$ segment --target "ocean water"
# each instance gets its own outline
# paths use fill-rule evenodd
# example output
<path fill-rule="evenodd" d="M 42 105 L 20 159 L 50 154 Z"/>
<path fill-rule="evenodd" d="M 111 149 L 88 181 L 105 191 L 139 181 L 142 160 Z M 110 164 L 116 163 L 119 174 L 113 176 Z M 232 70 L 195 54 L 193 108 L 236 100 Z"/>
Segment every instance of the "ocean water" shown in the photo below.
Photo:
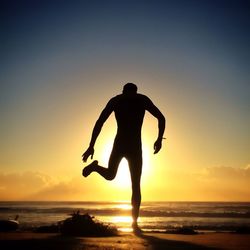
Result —
<path fill-rule="evenodd" d="M 185 226 L 201 231 L 205 230 L 220 231 L 230 231 L 243 226 L 250 227 L 250 202 L 178 202 L 143 202 L 141 206 L 139 224 L 142 229 L 146 231 L 163 231 L 167 229 L 173 229 Z M 82 213 L 87 213 L 93 216 L 100 221 L 113 224 L 121 231 L 131 231 L 131 208 L 130 203 L 122 202 L 0 202 L 0 219 L 12 219 L 19 214 L 20 229 L 30 229 L 38 226 L 56 223 L 70 216 L 70 214 L 79 210 Z"/>

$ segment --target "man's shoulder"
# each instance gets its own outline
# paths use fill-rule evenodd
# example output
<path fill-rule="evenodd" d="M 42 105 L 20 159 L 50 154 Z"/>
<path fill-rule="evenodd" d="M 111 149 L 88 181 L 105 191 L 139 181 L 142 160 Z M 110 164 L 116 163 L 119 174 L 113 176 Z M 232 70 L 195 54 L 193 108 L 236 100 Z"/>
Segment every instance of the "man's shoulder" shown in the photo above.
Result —
<path fill-rule="evenodd" d="M 129 100 L 129 101 L 134 100 L 136 100 L 136 102 L 139 102 L 147 104 L 149 102 L 151 102 L 150 98 L 145 95 L 138 93 L 134 94 L 136 95 L 131 96 L 127 96 L 123 94 L 115 95 L 117 96 L 112 97 L 109 101 L 110 104 L 114 105 L 121 102 Z"/>
<path fill-rule="evenodd" d="M 107 105 L 110 106 L 114 106 L 118 103 L 121 98 L 121 95 L 117 95 L 113 97 L 109 100 Z"/>
<path fill-rule="evenodd" d="M 138 94 L 138 99 L 139 99 L 146 104 L 152 101 L 150 99 L 148 96 L 142 94 Z"/>
<path fill-rule="evenodd" d="M 121 99 L 121 95 L 117 95 L 113 97 L 109 100 L 110 103 L 114 103 L 120 100 Z"/>
<path fill-rule="evenodd" d="M 138 98 L 144 99 L 147 100 L 150 98 L 145 95 L 138 93 L 137 94 Z"/>

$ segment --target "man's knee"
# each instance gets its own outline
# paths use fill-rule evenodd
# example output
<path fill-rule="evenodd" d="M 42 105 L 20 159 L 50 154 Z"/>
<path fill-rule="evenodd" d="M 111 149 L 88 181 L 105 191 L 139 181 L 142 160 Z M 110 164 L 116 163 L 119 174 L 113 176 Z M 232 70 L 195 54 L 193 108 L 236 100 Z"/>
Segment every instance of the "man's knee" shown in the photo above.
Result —
<path fill-rule="evenodd" d="M 135 195 L 140 195 L 141 192 L 140 183 L 136 182 L 138 183 L 132 183 L 132 193 Z"/>
<path fill-rule="evenodd" d="M 133 187 L 132 189 L 132 193 L 135 194 L 140 194 L 141 192 L 140 187 Z"/>
<path fill-rule="evenodd" d="M 132 173 L 131 174 L 131 180 L 132 190 L 136 191 L 140 191 L 141 174 L 141 172 L 135 173 L 136 172 Z"/>
<path fill-rule="evenodd" d="M 115 172 L 108 172 L 108 173 L 106 177 L 106 181 L 107 180 L 111 181 L 115 178 L 116 174 Z"/>

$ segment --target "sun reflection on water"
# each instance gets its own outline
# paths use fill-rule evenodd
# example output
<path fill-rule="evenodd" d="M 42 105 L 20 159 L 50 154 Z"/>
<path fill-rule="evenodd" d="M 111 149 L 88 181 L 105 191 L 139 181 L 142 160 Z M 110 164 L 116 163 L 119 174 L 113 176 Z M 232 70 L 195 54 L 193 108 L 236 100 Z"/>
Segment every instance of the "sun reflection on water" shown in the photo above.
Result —
<path fill-rule="evenodd" d="M 116 224 L 117 225 L 119 230 L 123 232 L 132 232 L 131 223 L 132 225 L 132 217 L 130 216 L 114 216 L 112 219 L 112 223 Z M 122 227 L 118 225 L 120 225 L 123 224 L 123 226 Z"/>
<path fill-rule="evenodd" d="M 131 216 L 115 216 L 112 218 L 112 222 L 115 223 L 132 223 L 132 219 Z"/>
<path fill-rule="evenodd" d="M 131 210 L 132 208 L 131 204 L 125 203 L 120 203 L 122 204 L 118 204 L 114 207 L 122 210 Z"/>

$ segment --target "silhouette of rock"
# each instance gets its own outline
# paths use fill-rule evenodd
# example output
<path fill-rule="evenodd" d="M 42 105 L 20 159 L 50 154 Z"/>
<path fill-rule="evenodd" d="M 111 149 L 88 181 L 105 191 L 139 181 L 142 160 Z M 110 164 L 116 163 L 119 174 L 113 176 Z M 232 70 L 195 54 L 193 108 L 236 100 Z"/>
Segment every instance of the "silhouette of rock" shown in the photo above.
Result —
<path fill-rule="evenodd" d="M 16 231 L 19 227 L 18 217 L 20 216 L 17 215 L 14 220 L 8 219 L 4 220 L 0 220 L 0 232 Z"/>
<path fill-rule="evenodd" d="M 108 236 L 113 236 L 118 234 L 118 229 L 113 226 L 111 226 L 107 224 L 102 223 L 98 221 L 88 214 L 81 214 L 78 210 L 77 212 L 72 214 L 70 218 L 68 218 L 61 222 L 60 229 L 60 230 L 63 235 L 78 236 L 101 236 L 99 237 Z"/>

